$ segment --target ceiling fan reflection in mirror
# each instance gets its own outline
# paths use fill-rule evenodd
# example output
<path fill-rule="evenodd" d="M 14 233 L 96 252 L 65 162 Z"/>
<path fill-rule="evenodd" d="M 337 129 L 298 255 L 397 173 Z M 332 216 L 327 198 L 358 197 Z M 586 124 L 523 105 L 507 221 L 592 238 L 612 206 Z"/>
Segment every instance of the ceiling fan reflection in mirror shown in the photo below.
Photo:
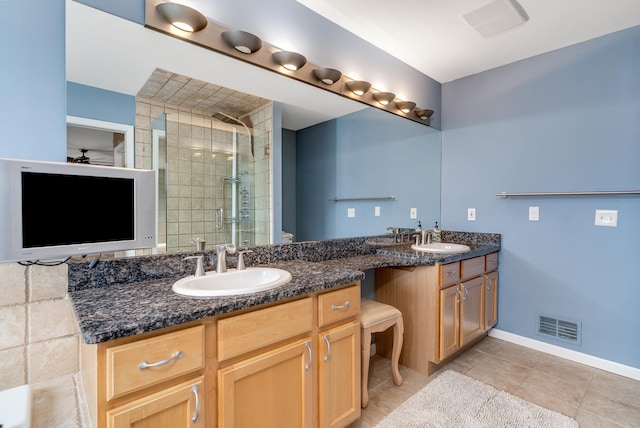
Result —
<path fill-rule="evenodd" d="M 81 155 L 77 157 L 67 157 L 67 163 L 73 163 L 86 164 L 108 166 L 114 166 L 113 161 L 108 159 L 105 157 L 96 157 L 92 155 L 91 157 L 87 156 L 89 149 L 79 149 Z M 97 150 L 92 150 L 93 153 Z"/>

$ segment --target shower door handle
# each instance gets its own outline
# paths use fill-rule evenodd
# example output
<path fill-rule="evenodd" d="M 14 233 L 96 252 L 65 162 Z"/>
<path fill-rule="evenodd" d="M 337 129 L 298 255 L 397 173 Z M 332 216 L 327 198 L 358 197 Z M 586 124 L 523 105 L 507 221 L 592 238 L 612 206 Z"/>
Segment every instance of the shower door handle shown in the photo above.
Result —
<path fill-rule="evenodd" d="M 215 210 L 216 212 L 215 227 L 218 229 L 222 229 L 224 226 L 223 212 L 223 208 L 219 208 Z"/>

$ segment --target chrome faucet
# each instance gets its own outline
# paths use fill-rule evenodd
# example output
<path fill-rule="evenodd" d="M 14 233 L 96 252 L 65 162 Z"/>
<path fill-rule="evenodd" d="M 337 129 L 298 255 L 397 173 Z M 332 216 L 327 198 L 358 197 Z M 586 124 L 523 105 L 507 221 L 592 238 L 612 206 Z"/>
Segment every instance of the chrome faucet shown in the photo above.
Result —
<path fill-rule="evenodd" d="M 243 251 L 238 251 L 238 257 L 236 269 L 239 270 L 245 270 L 246 266 L 244 260 L 244 254 L 247 253 L 251 253 L 254 251 L 250 250 L 245 250 Z"/>
<path fill-rule="evenodd" d="M 184 258 L 183 260 L 195 259 L 197 260 L 196 265 L 196 269 L 194 273 L 194 277 L 198 277 L 206 275 L 203 266 L 203 255 L 196 255 L 194 256 L 189 256 Z"/>
<path fill-rule="evenodd" d="M 226 256 L 227 252 L 230 254 L 235 254 L 236 248 L 234 244 L 221 244 L 216 246 L 217 263 L 216 270 L 217 273 L 222 273 L 227 272 L 226 260 Z"/>
<path fill-rule="evenodd" d="M 430 244 L 431 242 L 431 238 L 432 230 L 427 230 L 423 229 L 421 233 L 422 237 L 422 244 Z"/>
<path fill-rule="evenodd" d="M 399 228 L 397 227 L 387 227 L 386 231 L 390 231 L 395 235 L 397 235 L 399 231 Z"/>

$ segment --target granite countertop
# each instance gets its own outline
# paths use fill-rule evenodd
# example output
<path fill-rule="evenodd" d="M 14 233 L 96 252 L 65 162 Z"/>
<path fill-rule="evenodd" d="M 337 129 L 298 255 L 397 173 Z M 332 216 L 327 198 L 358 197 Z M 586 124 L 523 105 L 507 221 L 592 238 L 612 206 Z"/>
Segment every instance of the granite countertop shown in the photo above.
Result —
<path fill-rule="evenodd" d="M 447 263 L 500 251 L 499 243 L 473 244 L 471 252 L 455 255 L 440 255 L 426 254 L 411 250 L 410 243 L 370 248 L 350 257 L 329 257 L 311 261 L 298 258 L 286 260 L 270 260 L 258 257 L 250 266 L 260 265 L 281 268 L 292 273 L 292 280 L 285 285 L 271 290 L 245 295 L 206 298 L 185 296 L 174 293 L 171 289 L 172 284 L 184 274 L 171 277 L 125 284 L 121 283 L 85 286 L 70 286 L 69 294 L 75 310 L 84 342 L 88 344 L 94 344 L 155 330 L 188 322 L 329 289 L 364 278 L 364 269 L 399 266 L 431 266 L 437 263 Z"/>

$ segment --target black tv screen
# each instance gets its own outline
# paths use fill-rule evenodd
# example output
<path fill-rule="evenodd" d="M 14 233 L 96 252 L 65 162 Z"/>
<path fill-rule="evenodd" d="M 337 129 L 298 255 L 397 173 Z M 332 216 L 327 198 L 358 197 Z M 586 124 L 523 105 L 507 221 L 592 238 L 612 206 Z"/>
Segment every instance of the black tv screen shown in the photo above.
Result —
<path fill-rule="evenodd" d="M 93 176 L 56 174 L 32 172 L 22 172 L 22 236 L 24 248 L 31 248 L 99 242 L 126 241 L 135 239 L 135 179 Z"/>

